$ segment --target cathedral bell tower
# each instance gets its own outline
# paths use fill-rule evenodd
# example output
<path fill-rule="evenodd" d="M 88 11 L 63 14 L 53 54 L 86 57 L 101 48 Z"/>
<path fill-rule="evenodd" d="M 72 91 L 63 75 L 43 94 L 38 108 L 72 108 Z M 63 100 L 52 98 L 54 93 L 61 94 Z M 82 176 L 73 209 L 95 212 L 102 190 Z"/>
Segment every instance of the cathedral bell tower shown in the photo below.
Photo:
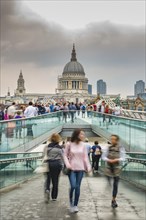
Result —
<path fill-rule="evenodd" d="M 25 93 L 26 92 L 24 84 L 25 84 L 25 82 L 22 74 L 22 70 L 21 69 L 19 77 L 17 81 L 17 88 L 15 92 L 15 96 L 23 96 Z"/>

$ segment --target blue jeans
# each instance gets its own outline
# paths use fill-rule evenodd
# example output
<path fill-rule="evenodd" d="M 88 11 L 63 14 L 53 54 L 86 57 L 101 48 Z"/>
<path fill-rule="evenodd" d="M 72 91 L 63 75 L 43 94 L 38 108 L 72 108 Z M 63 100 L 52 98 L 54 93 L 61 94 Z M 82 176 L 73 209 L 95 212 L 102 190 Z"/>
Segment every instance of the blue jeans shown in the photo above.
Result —
<path fill-rule="evenodd" d="M 80 193 L 80 187 L 81 183 L 84 173 L 84 171 L 71 171 L 70 176 L 69 174 L 70 186 L 71 186 L 70 191 L 70 204 L 73 206 L 77 206 L 78 204 Z"/>

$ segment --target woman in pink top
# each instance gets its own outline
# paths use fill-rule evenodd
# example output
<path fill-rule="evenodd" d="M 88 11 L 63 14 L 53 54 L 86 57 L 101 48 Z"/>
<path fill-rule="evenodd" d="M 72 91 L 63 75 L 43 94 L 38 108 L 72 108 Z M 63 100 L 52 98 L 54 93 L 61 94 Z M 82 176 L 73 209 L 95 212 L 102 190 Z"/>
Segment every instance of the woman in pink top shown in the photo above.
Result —
<path fill-rule="evenodd" d="M 83 141 L 84 141 L 85 137 L 85 133 L 80 129 L 75 129 L 73 133 L 71 138 L 71 142 L 68 142 L 65 149 L 64 156 L 64 161 L 67 168 L 71 170 L 69 177 L 70 185 L 70 208 L 72 213 L 74 212 L 78 212 L 78 207 L 77 207 L 79 199 L 80 193 L 80 187 L 84 172 L 89 172 L 91 169 L 90 163 L 88 157 L 87 150 Z"/>

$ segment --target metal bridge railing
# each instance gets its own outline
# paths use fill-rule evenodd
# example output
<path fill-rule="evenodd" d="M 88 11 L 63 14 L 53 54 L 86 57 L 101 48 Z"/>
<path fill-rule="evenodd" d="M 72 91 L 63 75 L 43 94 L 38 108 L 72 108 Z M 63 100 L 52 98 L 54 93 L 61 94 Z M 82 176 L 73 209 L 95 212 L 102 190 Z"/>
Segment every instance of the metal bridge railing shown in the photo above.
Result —
<path fill-rule="evenodd" d="M 4 153 L 0 154 L 0 189 L 19 183 L 33 177 L 35 175 L 37 175 L 33 172 L 41 163 L 41 162 L 43 154 L 39 152 L 40 153 L 34 152 L 36 153 L 31 152 L 31 153 L 7 153 L 6 154 Z"/>

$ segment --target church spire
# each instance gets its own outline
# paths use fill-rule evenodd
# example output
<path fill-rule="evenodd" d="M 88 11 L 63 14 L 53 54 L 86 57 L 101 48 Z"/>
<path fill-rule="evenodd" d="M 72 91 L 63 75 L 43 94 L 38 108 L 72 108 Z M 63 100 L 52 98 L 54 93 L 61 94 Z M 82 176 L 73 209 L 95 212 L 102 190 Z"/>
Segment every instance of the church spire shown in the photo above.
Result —
<path fill-rule="evenodd" d="M 7 97 L 8 96 L 10 96 L 10 88 L 8 87 Z"/>
<path fill-rule="evenodd" d="M 22 74 L 22 70 L 20 70 L 20 74 L 21 78 L 23 75 Z"/>
<path fill-rule="evenodd" d="M 75 48 L 75 44 L 73 44 L 73 47 L 71 57 L 71 61 L 77 61 Z"/>

